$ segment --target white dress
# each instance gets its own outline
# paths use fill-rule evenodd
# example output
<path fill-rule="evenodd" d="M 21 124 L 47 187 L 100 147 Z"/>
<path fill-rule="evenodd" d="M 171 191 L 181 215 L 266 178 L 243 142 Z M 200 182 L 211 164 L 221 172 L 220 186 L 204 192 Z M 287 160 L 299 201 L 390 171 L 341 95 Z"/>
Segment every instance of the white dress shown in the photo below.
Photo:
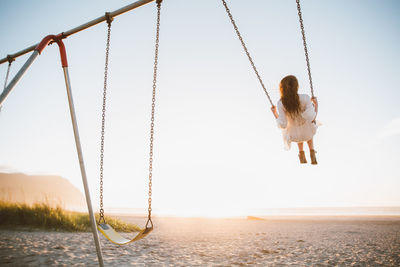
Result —
<path fill-rule="evenodd" d="M 303 142 L 312 139 L 316 132 L 318 126 L 315 121 L 316 115 L 315 109 L 310 97 L 305 94 L 299 94 L 300 106 L 300 114 L 293 119 L 286 111 L 281 100 L 280 99 L 277 105 L 279 116 L 276 120 L 279 128 L 281 128 L 283 137 L 284 145 L 285 149 L 289 151 L 292 142 Z"/>

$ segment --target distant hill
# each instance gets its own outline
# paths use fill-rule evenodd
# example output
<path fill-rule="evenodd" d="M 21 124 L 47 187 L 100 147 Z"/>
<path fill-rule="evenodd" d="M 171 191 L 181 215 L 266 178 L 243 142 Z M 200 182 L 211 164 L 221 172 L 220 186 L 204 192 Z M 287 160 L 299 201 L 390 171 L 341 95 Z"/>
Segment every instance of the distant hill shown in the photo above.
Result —
<path fill-rule="evenodd" d="M 0 200 L 10 202 L 31 204 L 36 203 L 46 203 L 51 206 L 55 206 L 58 205 L 65 209 L 72 210 L 84 210 L 86 206 L 84 195 L 66 179 L 58 176 L 51 176 L 29 175 L 18 173 L 0 173 Z"/>

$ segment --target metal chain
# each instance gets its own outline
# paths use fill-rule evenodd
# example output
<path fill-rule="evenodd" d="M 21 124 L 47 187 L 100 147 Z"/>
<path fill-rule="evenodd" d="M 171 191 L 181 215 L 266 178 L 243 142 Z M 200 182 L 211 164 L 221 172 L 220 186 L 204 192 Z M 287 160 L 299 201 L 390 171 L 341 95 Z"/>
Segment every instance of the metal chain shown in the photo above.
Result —
<path fill-rule="evenodd" d="M 301 31 L 302 35 L 304 50 L 306 59 L 308 74 L 311 92 L 312 97 L 314 97 L 314 91 L 312 82 L 311 69 L 310 64 L 309 57 L 306 40 L 304 27 L 303 22 L 301 9 L 300 4 L 300 0 L 296 0 L 298 13 Z"/>
<path fill-rule="evenodd" d="M 103 180 L 104 152 L 105 130 L 106 105 L 107 88 L 108 72 L 109 50 L 110 46 L 111 23 L 112 21 L 106 12 L 108 27 L 107 37 L 105 62 L 104 77 L 103 98 L 102 111 L 102 115 L 101 138 L 100 161 L 100 200 L 99 225 L 101 222 L 105 223 L 103 203 Z"/>
<path fill-rule="evenodd" d="M 154 70 L 153 74 L 152 97 L 152 103 L 150 135 L 150 141 L 149 164 L 149 173 L 148 196 L 148 220 L 146 224 L 146 228 L 152 228 L 153 226 L 151 217 L 152 209 L 152 182 L 153 160 L 153 150 L 154 132 L 155 110 L 156 91 L 157 81 L 158 56 L 159 48 L 159 44 L 160 22 L 160 16 L 161 4 L 162 0 L 157 0 L 157 19 L 156 32 L 155 47 Z M 150 222 L 150 227 L 148 226 Z"/>
<path fill-rule="evenodd" d="M 233 26 L 239 39 L 246 54 L 257 77 L 269 101 L 272 107 L 273 106 L 274 106 L 272 101 L 264 84 L 262 80 L 250 54 L 239 31 L 237 26 L 230 11 L 230 10 L 227 5 L 225 0 L 222 0 L 222 2 L 228 15 Z"/>
<path fill-rule="evenodd" d="M 6 74 L 4 85 L 4 87 L 3 91 L 5 90 L 7 86 L 8 80 L 9 75 L 11 66 L 13 61 L 15 60 L 13 59 L 8 55 L 7 57 L 8 59 L 9 65 L 8 63 L 8 68 Z M 2 107 L 1 105 L 0 108 L 0 112 L 2 108 Z"/>
<path fill-rule="evenodd" d="M 10 61 L 8 67 L 5 79 L 4 86 L 4 90 L 6 87 L 8 82 L 8 78 L 9 76 L 10 70 L 12 63 L 12 61 Z"/>

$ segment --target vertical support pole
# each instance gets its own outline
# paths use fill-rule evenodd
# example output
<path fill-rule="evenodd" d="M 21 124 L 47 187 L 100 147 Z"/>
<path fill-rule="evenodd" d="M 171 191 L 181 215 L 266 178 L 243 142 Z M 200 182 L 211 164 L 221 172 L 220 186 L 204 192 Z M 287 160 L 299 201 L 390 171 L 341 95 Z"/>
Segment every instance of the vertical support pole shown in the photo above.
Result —
<path fill-rule="evenodd" d="M 104 266 L 101 248 L 98 234 L 97 229 L 95 217 L 93 211 L 92 205 L 87 179 L 84 163 L 78 128 L 75 112 L 70 82 L 68 70 L 68 66 L 63 66 L 64 75 L 68 98 L 70 112 L 73 128 L 75 140 L 79 161 L 82 179 L 84 187 L 91 225 L 92 230 L 97 252 L 98 259 L 99 263 L 99 266 L 103 267 Z"/>
<path fill-rule="evenodd" d="M 21 78 L 29 67 L 30 67 L 33 62 L 37 57 L 39 54 L 39 52 L 35 50 L 28 59 L 22 67 L 14 77 L 9 84 L 4 90 L 0 96 L 0 107 L 9 94 Z"/>
<path fill-rule="evenodd" d="M 58 35 L 48 35 L 39 43 L 32 54 L 23 66 L 4 90 L 0 96 L 0 106 L 20 79 L 36 58 L 51 41 L 58 43 L 64 75 L 68 98 L 70 112 L 74 134 L 77 151 L 80 167 L 82 179 L 84 187 L 86 200 L 94 239 L 99 263 L 99 267 L 104 267 L 102 254 L 99 237 L 97 230 L 96 222 L 92 206 L 85 168 L 77 123 L 73 101 L 68 69 L 67 57 L 65 47 L 62 41 L 63 34 Z"/>

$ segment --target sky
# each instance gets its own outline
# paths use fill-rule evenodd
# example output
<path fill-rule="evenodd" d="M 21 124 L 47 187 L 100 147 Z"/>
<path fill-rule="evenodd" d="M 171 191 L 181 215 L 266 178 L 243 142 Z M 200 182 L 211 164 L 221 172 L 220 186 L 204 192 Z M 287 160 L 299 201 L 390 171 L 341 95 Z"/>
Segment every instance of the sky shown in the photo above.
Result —
<path fill-rule="evenodd" d="M 295 146 L 289 151 L 284 151 L 281 133 L 277 127 L 267 99 L 252 69 L 220 1 L 165 0 L 162 7 L 154 142 L 153 207 L 156 214 L 188 216 L 212 216 L 245 215 L 269 208 L 382 206 L 400 206 L 400 105 L 400 53 L 398 46 L 400 39 L 400 2 L 395 0 L 343 0 L 331 1 L 305 0 L 301 1 L 315 93 L 319 102 L 318 120 L 322 123 L 314 139 L 319 165 L 299 165 Z M 105 208 L 136 208 L 145 211 L 147 206 L 148 161 L 156 11 L 155 3 L 151 3 L 116 18 L 112 24 L 105 137 L 104 196 Z M 53 44 L 44 50 L 5 101 L 0 116 L 0 171 L 59 175 L 66 178 L 83 192 L 62 71 L 57 47 Z M 306 66 L 295 0 L 229 0 L 228 4 L 257 67 L 274 102 L 279 100 L 278 86 L 281 79 L 290 73 L 298 77 L 301 93 L 310 94 Z M 95 208 L 99 200 L 99 174 L 101 114 L 107 24 L 103 23 L 65 39 L 72 89 L 91 195 Z M 68 30 L 126 5 L 132 1 L 55 1 L 1 0 L 0 5 L 0 58 L 40 42 L 44 36 Z M 27 54 L 14 62 L 10 76 L 14 75 L 27 59 Z M 7 64 L 1 64 L 0 81 L 4 82 Z"/>

